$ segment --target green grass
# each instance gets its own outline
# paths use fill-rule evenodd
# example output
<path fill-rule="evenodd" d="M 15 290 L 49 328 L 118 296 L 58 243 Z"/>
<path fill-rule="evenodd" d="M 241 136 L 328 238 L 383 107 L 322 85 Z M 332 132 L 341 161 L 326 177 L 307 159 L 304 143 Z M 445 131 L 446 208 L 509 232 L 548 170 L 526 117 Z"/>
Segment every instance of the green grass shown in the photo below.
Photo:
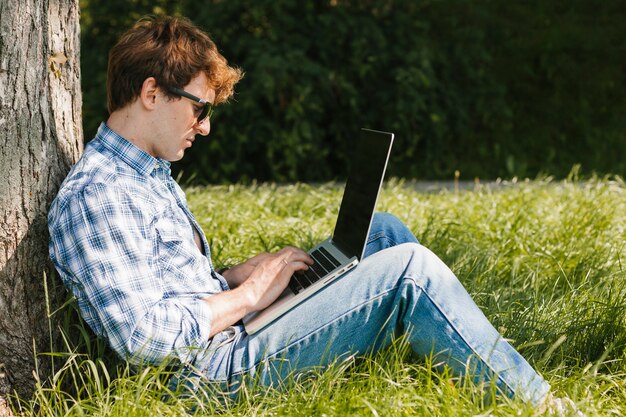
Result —
<path fill-rule="evenodd" d="M 549 381 L 557 395 L 568 395 L 590 416 L 626 415 L 626 273 L 622 264 L 626 250 L 626 187 L 620 178 L 556 181 L 545 179 L 458 192 L 420 193 L 409 183 L 389 180 L 378 203 L 378 210 L 393 212 L 411 228 L 422 243 L 439 255 L 454 271 L 493 323 Z M 150 368 L 137 374 L 101 353 L 101 342 L 83 336 L 92 354 L 61 353 L 55 362 L 65 364 L 51 381 L 42 381 L 32 399 L 13 400 L 16 412 L 25 415 L 167 416 L 196 415 L 295 416 L 403 416 L 535 415 L 533 408 L 513 400 L 484 401 L 492 394 L 468 381 L 455 381 L 445 372 L 436 372 L 428 362 L 415 360 L 402 341 L 371 357 L 350 359 L 299 378 L 283 390 L 245 389 L 240 401 L 225 403 L 198 393 L 189 397 L 169 396 L 166 400 L 168 371 Z M 236 263 L 261 251 L 272 251 L 289 244 L 306 248 L 331 233 L 341 194 L 340 185 L 264 185 L 187 188 L 188 201 L 210 240 L 216 266 Z"/>

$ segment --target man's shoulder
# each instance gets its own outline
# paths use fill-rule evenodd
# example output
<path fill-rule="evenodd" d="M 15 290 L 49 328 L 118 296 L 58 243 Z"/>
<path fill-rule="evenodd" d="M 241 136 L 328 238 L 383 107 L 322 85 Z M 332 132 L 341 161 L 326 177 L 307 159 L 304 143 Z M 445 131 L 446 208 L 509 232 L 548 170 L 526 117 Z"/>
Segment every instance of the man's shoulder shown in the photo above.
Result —
<path fill-rule="evenodd" d="M 50 210 L 62 211 L 70 202 L 84 201 L 87 195 L 94 194 L 105 195 L 109 198 L 137 200 L 142 204 L 151 202 L 154 198 L 145 177 L 137 173 L 113 155 L 106 153 L 94 147 L 88 147 L 77 163 L 72 168 L 63 182 Z"/>

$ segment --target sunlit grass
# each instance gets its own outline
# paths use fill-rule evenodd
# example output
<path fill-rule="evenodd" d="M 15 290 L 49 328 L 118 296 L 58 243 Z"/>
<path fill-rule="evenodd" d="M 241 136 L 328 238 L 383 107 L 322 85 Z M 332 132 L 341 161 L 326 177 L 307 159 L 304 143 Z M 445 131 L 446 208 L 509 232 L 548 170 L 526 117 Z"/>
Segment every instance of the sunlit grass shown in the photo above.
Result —
<path fill-rule="evenodd" d="M 626 275 L 623 264 L 626 252 L 626 187 L 620 178 L 555 181 L 549 179 L 478 187 L 473 191 L 425 193 L 416 191 L 414 184 L 392 180 L 386 184 L 377 209 L 394 213 L 414 231 L 419 240 L 447 262 L 495 325 L 549 381 L 557 394 L 570 396 L 589 415 L 605 416 L 626 414 Z M 172 416 L 184 415 L 307 416 L 315 415 L 400 416 L 536 415 L 532 408 L 515 400 L 488 401 L 492 393 L 467 381 L 453 381 L 447 373 L 435 371 L 429 362 L 415 360 L 402 342 L 370 358 L 351 358 L 327 369 L 300 376 L 284 390 L 244 389 L 239 401 L 225 401 L 198 393 L 184 397 L 168 391 L 168 371 L 160 369 L 135 370 L 95 353 L 103 350 L 92 348 L 92 355 L 62 354 L 56 361 L 65 364 L 52 380 L 42 382 L 33 398 L 13 402 L 17 412 L 25 415 Z M 313 186 L 305 184 L 285 185 L 220 186 L 186 189 L 189 204 L 210 240 L 214 262 L 218 267 L 233 264 L 259 252 L 275 250 L 288 244 L 307 248 L 332 233 L 343 186 L 333 183 Z M 86 345 L 102 342 L 86 340 Z"/>

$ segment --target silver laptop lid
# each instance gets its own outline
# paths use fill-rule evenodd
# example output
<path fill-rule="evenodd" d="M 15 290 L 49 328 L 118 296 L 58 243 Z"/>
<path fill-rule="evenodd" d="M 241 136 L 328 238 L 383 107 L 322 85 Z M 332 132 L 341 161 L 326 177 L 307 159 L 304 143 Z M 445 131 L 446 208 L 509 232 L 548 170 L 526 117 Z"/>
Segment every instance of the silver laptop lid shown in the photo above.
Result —
<path fill-rule="evenodd" d="M 356 144 L 354 152 L 350 156 L 349 173 L 332 240 L 348 257 L 356 256 L 360 260 L 363 255 L 376 203 L 383 181 L 394 137 L 393 133 L 361 129 L 359 139 Z"/>

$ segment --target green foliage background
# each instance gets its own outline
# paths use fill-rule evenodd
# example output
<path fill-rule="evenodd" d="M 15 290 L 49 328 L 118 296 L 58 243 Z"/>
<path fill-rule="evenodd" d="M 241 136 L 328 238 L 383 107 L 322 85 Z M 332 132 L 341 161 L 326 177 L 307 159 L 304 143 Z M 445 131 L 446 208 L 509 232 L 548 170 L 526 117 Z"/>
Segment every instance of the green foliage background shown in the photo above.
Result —
<path fill-rule="evenodd" d="M 85 138 L 90 139 L 106 115 L 105 79 L 107 52 L 119 34 L 142 15 L 168 13 L 188 16 L 210 33 L 229 62 L 246 70 L 233 101 L 216 109 L 210 137 L 197 141 L 184 159 L 173 167 L 184 179 L 205 183 L 257 180 L 286 181 L 324 181 L 344 177 L 346 158 L 360 126 L 396 132 L 396 140 L 389 175 L 425 179 L 451 178 L 457 169 L 463 178 L 489 178 L 546 174 L 565 177 L 576 163 L 585 170 L 626 175 L 626 25 L 626 8 L 621 0 L 597 2 L 589 0 L 504 2 L 500 1 L 418 0 L 217 0 L 194 2 L 187 0 L 81 0 L 82 66 Z"/>

